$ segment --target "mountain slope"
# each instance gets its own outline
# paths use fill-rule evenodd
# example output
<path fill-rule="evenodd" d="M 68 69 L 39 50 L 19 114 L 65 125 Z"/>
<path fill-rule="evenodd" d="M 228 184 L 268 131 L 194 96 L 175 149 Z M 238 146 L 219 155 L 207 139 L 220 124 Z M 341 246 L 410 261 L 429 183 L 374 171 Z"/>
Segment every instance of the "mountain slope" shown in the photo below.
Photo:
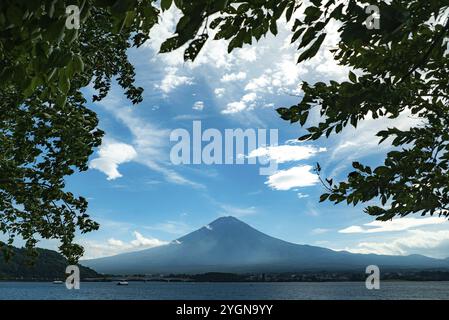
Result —
<path fill-rule="evenodd" d="M 5 261 L 2 253 L 0 251 L 0 280 L 46 280 L 50 281 L 58 279 L 61 280 L 66 278 L 65 271 L 68 264 L 67 260 L 55 251 L 37 248 L 38 256 L 32 265 L 28 264 L 30 259 L 27 255 L 26 249 L 13 248 L 13 255 L 8 262 Z M 100 275 L 93 270 L 80 265 L 80 276 L 82 279 L 100 277 Z"/>
<path fill-rule="evenodd" d="M 385 268 L 444 268 L 449 267 L 448 261 L 434 259 L 418 255 L 404 256 L 391 256 L 352 254 L 348 252 L 339 252 L 324 248 L 290 243 L 269 236 L 232 217 L 222 217 L 208 225 L 197 230 L 166 245 L 136 252 L 121 254 L 116 256 L 84 261 L 83 264 L 92 268 L 98 272 L 114 274 L 181 273 L 224 272 L 271 272 L 317 270 L 347 270 L 362 269 L 371 264 L 375 264 Z"/>

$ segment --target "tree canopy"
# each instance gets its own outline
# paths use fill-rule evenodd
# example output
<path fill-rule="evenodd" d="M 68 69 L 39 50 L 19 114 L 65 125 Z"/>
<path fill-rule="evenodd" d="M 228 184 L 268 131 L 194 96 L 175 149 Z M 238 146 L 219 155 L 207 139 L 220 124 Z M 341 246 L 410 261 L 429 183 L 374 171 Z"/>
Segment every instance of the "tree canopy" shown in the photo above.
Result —
<path fill-rule="evenodd" d="M 96 147 L 100 145 L 103 133 L 98 127 L 97 115 L 86 107 L 86 100 L 80 90 L 91 83 L 97 92 L 93 97 L 94 102 L 107 96 L 113 77 L 123 88 L 126 95 L 134 104 L 142 100 L 142 88 L 134 86 L 134 69 L 128 60 L 126 50 L 132 46 L 139 46 L 147 39 L 151 27 L 157 22 L 158 10 L 151 1 L 26 1 L 7 0 L 0 3 L 0 219 L 0 231 L 9 237 L 9 246 L 18 235 L 25 240 L 27 248 L 34 249 L 38 237 L 61 240 L 60 251 L 73 262 L 83 255 L 83 248 L 73 242 L 76 231 L 87 232 L 97 229 L 99 225 L 91 220 L 86 212 L 88 202 L 82 197 L 78 197 L 65 189 L 65 177 L 77 171 L 87 171 L 88 158 Z M 66 8 L 70 5 L 78 5 L 80 9 L 80 30 L 66 28 Z"/>
<path fill-rule="evenodd" d="M 310 0 L 161 0 L 159 9 L 154 0 L 48 0 L 44 1 L 2 0 L 0 7 L 0 232 L 8 234 L 10 246 L 16 236 L 22 236 L 30 249 L 36 245 L 36 237 L 61 239 L 60 251 L 74 262 L 83 254 L 83 248 L 73 243 L 75 231 L 88 232 L 99 228 L 86 214 L 87 200 L 66 190 L 64 179 L 75 172 L 86 170 L 88 159 L 95 147 L 100 145 L 103 132 L 99 129 L 96 114 L 87 108 L 81 89 L 91 83 L 97 92 L 93 97 L 94 102 L 105 98 L 115 77 L 133 104 L 142 101 L 142 88 L 134 86 L 134 70 L 125 53 L 132 46 L 138 47 L 148 40 L 150 30 L 158 21 L 158 12 L 176 6 L 182 13 L 174 34 L 161 45 L 161 53 L 185 49 L 184 60 L 194 60 L 207 41 L 223 39 L 228 41 L 229 51 L 257 41 L 269 33 L 277 36 L 280 20 L 292 21 L 292 42 L 298 44 L 298 64 L 315 56 L 326 38 L 326 27 L 332 21 L 339 23 L 341 39 L 337 47 L 332 50 L 337 63 L 351 68 L 347 82 L 302 83 L 303 96 L 296 105 L 277 109 L 281 118 L 306 128 L 308 133 L 300 140 L 313 140 L 339 133 L 347 126 L 355 126 L 364 119 L 385 117 L 396 118 L 405 112 L 423 120 L 421 125 L 402 131 L 396 128 L 386 128 L 377 134 L 377 139 L 391 141 L 396 148 L 387 154 L 383 165 L 372 168 L 356 162 L 346 181 L 336 182 L 331 178 L 323 180 L 328 191 L 320 199 L 355 204 L 379 198 L 381 205 L 365 207 L 367 213 L 383 221 L 412 213 L 449 215 L 449 130 L 448 0 L 393 0 L 388 2 L 369 0 Z M 80 10 L 80 30 L 66 27 L 68 5 L 77 5 Z M 367 28 L 368 5 L 379 6 L 380 28 Z M 322 120 L 316 127 L 307 124 L 311 109 L 318 110 Z"/>

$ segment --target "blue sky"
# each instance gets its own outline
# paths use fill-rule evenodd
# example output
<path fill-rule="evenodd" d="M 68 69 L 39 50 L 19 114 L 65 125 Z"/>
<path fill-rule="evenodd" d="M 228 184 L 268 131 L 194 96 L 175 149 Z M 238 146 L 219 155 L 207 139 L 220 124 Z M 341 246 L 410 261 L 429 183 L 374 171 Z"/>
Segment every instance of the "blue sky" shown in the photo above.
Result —
<path fill-rule="evenodd" d="M 231 55 L 227 54 L 226 43 L 217 41 L 208 43 L 195 63 L 183 63 L 181 51 L 158 56 L 157 50 L 162 40 L 169 36 L 177 17 L 176 11 L 170 10 L 162 16 L 161 23 L 152 33 L 152 40 L 142 48 L 130 50 L 129 55 L 136 68 L 136 83 L 145 89 L 144 101 L 135 107 L 127 101 L 121 89 L 114 85 L 108 97 L 99 103 L 89 103 L 90 107 L 98 113 L 101 127 L 106 133 L 103 145 L 92 155 L 88 172 L 71 176 L 67 182 L 68 188 L 90 200 L 89 213 L 101 226 L 100 231 L 78 236 L 77 241 L 85 246 L 87 259 L 161 245 L 205 225 L 222 215 L 233 215 L 265 233 L 291 242 L 323 246 L 339 250 L 393 254 L 420 253 L 437 257 L 449 256 L 449 231 L 443 219 L 413 217 L 386 223 L 373 222 L 372 218 L 363 213 L 363 206 L 351 207 L 317 202 L 324 189 L 309 170 L 317 162 L 321 163 L 325 175 L 338 180 L 344 178 L 354 160 L 373 165 L 380 164 L 389 144 L 378 146 L 374 133 L 387 126 L 408 127 L 415 121 L 406 115 L 396 120 L 366 120 L 355 130 L 349 127 L 339 135 L 317 141 L 299 144 L 289 141 L 304 134 L 304 129 L 281 120 L 274 111 L 276 107 L 289 106 L 299 101 L 300 92 L 298 85 L 303 79 L 309 82 L 346 79 L 348 70 L 335 64 L 328 50 L 339 40 L 334 27 L 324 48 L 315 58 L 300 66 L 296 65 L 297 52 L 289 43 L 288 26 L 283 27 L 278 37 L 269 37 L 250 47 L 235 50 Z M 214 128 L 222 132 L 226 129 L 278 129 L 280 147 L 270 149 L 270 156 L 279 160 L 278 171 L 271 176 L 259 175 L 259 165 L 173 165 L 170 161 L 170 151 L 174 144 L 169 138 L 171 131 L 180 127 L 191 131 L 193 120 L 200 120 L 203 128 Z M 57 242 L 42 240 L 40 246 L 56 248 Z M 310 124 L 316 122 L 319 116 L 313 113 Z M 85 92 L 90 97 L 93 92 L 89 87 Z"/>

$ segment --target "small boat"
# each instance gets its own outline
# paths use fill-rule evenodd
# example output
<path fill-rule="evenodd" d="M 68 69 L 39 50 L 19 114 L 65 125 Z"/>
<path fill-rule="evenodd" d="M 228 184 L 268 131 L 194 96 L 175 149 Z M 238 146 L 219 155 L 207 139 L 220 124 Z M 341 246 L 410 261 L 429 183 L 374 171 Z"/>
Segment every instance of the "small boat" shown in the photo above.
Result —
<path fill-rule="evenodd" d="M 123 280 L 124 281 L 120 281 L 116 284 L 118 285 L 122 285 L 121 286 L 130 284 L 128 282 Z"/>
<path fill-rule="evenodd" d="M 56 280 L 52 282 L 54 283 L 52 284 L 63 284 L 63 281 L 58 280 Z"/>

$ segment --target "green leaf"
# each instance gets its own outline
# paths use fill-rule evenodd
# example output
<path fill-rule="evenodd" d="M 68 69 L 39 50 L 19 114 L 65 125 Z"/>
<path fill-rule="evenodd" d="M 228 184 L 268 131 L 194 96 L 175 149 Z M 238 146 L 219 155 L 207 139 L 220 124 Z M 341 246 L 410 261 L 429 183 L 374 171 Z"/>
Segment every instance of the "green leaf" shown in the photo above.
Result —
<path fill-rule="evenodd" d="M 324 193 L 326 194 L 322 194 L 320 197 L 319 202 L 323 202 L 327 200 L 329 198 L 330 194 Z"/>
<path fill-rule="evenodd" d="M 278 33 L 277 25 L 276 20 L 272 20 L 270 24 L 270 30 L 272 34 L 276 36 Z"/>
<path fill-rule="evenodd" d="M 168 39 L 161 44 L 161 47 L 159 53 L 165 53 L 170 52 L 178 48 L 179 48 L 179 37 L 175 36 L 173 37 Z"/>
<path fill-rule="evenodd" d="M 298 59 L 298 63 L 302 62 L 315 56 L 320 48 L 326 36 L 325 32 L 324 34 L 323 32 L 314 43 L 300 55 Z"/>
<path fill-rule="evenodd" d="M 357 76 L 351 71 L 349 71 L 349 78 L 351 82 L 356 83 L 357 83 Z"/>
<path fill-rule="evenodd" d="M 59 73 L 59 80 L 58 82 L 59 88 L 64 95 L 68 95 L 67 94 L 70 89 L 70 79 L 67 71 L 63 69 L 61 69 Z"/>
<path fill-rule="evenodd" d="M 208 34 L 204 34 L 199 37 L 199 38 L 192 41 L 189 46 L 186 50 L 184 54 L 184 61 L 194 61 L 206 42 L 208 38 Z"/>
<path fill-rule="evenodd" d="M 161 0 L 161 9 L 164 11 L 168 10 L 171 6 L 173 1 L 171 0 Z"/>

